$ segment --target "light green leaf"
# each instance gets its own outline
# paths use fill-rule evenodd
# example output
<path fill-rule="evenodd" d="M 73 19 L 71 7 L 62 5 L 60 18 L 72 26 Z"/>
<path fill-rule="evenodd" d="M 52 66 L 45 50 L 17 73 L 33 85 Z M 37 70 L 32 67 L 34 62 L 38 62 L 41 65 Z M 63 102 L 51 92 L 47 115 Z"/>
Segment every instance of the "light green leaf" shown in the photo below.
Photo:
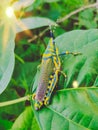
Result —
<path fill-rule="evenodd" d="M 12 27 L 7 23 L 3 24 L 5 25 L 0 26 L 0 93 L 2 93 L 4 91 L 8 84 L 12 75 L 13 70 L 14 66 L 14 47 L 15 43 L 14 42 L 15 34 Z"/>
<path fill-rule="evenodd" d="M 31 108 L 32 107 L 27 107 L 23 113 L 21 113 L 21 115 L 17 118 L 12 127 L 11 130 L 40 130 L 34 116 L 34 114 Z"/>
<path fill-rule="evenodd" d="M 55 22 L 47 18 L 37 17 L 32 17 L 30 18 L 26 18 L 22 19 L 19 21 L 17 21 L 16 30 L 17 34 L 18 33 L 25 30 L 39 28 L 39 27 L 48 26 L 51 24 L 55 25 Z"/>
<path fill-rule="evenodd" d="M 18 10 L 22 8 L 25 8 L 29 6 L 34 3 L 34 0 L 27 0 L 29 1 L 25 0 L 18 0 L 20 1 L 16 1 L 13 5 L 14 10 Z"/>

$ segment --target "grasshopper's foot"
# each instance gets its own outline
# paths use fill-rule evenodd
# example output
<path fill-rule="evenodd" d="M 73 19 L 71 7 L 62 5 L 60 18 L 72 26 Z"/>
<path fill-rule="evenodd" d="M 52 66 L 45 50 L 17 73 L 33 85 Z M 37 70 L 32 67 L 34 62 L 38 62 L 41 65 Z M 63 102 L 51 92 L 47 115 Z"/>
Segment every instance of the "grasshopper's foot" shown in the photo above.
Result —
<path fill-rule="evenodd" d="M 67 75 L 62 71 L 58 71 L 66 78 L 67 78 Z"/>
<path fill-rule="evenodd" d="M 35 92 L 32 96 L 32 100 L 34 100 L 36 95 Z"/>
<path fill-rule="evenodd" d="M 35 110 L 39 110 L 43 105 L 43 102 L 39 101 L 35 101 L 35 102 L 34 106 Z"/>
<path fill-rule="evenodd" d="M 47 105 L 45 106 L 49 105 L 50 101 L 48 97 L 44 100 L 44 105 Z"/>
<path fill-rule="evenodd" d="M 37 70 L 39 71 L 41 67 L 41 64 L 37 66 Z"/>
<path fill-rule="evenodd" d="M 74 55 L 72 56 L 82 55 L 82 53 L 80 52 L 72 52 L 68 53 Z"/>

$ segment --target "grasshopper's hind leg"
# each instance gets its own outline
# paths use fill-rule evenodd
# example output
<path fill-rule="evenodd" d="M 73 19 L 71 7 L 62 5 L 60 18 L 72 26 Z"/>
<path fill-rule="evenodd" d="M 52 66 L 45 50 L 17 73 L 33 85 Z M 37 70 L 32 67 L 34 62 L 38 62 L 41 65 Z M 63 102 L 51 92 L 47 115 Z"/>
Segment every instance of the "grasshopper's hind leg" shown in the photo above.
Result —
<path fill-rule="evenodd" d="M 45 96 L 44 105 L 48 105 L 50 103 L 50 99 L 53 91 L 55 87 L 58 80 L 58 71 L 56 71 L 54 75 L 50 75 L 50 79 L 51 79 L 49 83 L 49 85 L 47 89 L 46 95 Z"/>

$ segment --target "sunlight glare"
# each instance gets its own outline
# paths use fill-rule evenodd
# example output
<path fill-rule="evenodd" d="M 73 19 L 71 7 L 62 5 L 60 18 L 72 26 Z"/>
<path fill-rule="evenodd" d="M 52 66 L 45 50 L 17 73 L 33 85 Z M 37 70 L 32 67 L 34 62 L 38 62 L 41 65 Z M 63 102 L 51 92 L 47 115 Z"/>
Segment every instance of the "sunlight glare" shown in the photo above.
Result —
<path fill-rule="evenodd" d="M 73 87 L 76 88 L 78 87 L 78 82 L 77 81 L 73 81 Z"/>
<path fill-rule="evenodd" d="M 11 18 L 14 14 L 14 11 L 12 7 L 7 7 L 6 11 L 6 15 Z"/>

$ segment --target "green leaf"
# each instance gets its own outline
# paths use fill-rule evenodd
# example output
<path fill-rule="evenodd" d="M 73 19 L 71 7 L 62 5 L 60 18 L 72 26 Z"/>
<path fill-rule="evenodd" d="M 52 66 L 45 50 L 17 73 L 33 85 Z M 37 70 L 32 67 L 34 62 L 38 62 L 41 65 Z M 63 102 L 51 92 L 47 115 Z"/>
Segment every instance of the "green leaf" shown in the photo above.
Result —
<path fill-rule="evenodd" d="M 35 112 L 36 114 L 37 119 L 40 125 L 40 128 L 43 130 L 51 130 L 49 129 L 56 130 L 77 130 L 97 130 L 98 128 L 98 101 L 98 88 L 96 87 L 87 88 L 83 87 L 85 88 L 70 89 L 66 89 L 59 91 L 57 91 L 55 95 L 52 98 L 52 100 L 51 105 L 48 106 L 43 108 L 40 110 Z"/>
<path fill-rule="evenodd" d="M 44 0 L 44 2 L 50 3 L 53 2 L 57 2 L 61 0 Z"/>
<path fill-rule="evenodd" d="M 21 115 L 17 118 L 12 127 L 11 130 L 40 130 L 34 116 L 34 114 L 31 108 L 32 107 L 27 107 L 24 112 L 20 114 Z"/>
<path fill-rule="evenodd" d="M 97 104 L 98 98 L 98 88 L 96 87 L 88 87 L 90 86 L 97 82 L 98 74 L 98 30 L 96 29 L 92 29 L 90 30 L 84 30 L 86 31 L 81 30 L 77 30 L 66 33 L 57 37 L 55 41 L 58 48 L 60 54 L 61 53 L 67 51 L 67 50 L 71 52 L 80 52 L 83 54 L 81 55 L 75 56 L 71 55 L 61 56 L 60 58 L 62 62 L 61 63 L 61 67 L 63 72 L 67 74 L 67 79 L 62 78 L 62 82 L 58 81 L 59 83 L 58 89 L 62 89 L 62 90 L 57 91 L 51 97 L 51 101 L 49 106 L 45 107 L 45 106 L 40 110 L 35 112 L 38 121 L 41 129 L 46 130 L 51 130 L 49 129 L 58 130 L 62 129 L 73 130 L 88 130 L 92 129 L 94 130 L 98 129 L 98 102 Z M 35 81 L 33 86 L 32 91 L 35 91 L 36 87 L 38 87 L 39 71 L 40 73 L 39 69 L 35 77 Z M 77 86 L 73 85 L 74 80 L 77 84 Z M 80 87 L 82 88 L 70 88 L 72 87 Z M 84 86 L 83 89 L 81 86 Z M 63 87 L 61 87 L 62 85 L 63 83 Z M 33 107 L 33 102 L 32 105 Z"/>
<path fill-rule="evenodd" d="M 84 0 L 81 1 L 81 0 L 76 1 L 78 0 L 70 0 L 72 1 L 67 0 L 63 2 L 67 3 L 66 4 L 66 6 L 73 8 L 74 8 L 78 7 L 79 9 L 79 6 L 83 5 L 83 4 L 87 2 Z M 70 10 L 69 8 L 68 10 Z"/>
<path fill-rule="evenodd" d="M 88 9 L 86 10 L 82 11 L 84 12 L 80 12 L 79 16 L 88 20 L 92 20 L 94 16 L 93 11 L 93 9 Z"/>
<path fill-rule="evenodd" d="M 69 55 L 63 56 L 63 61 L 62 66 L 63 70 L 67 75 L 67 81 L 65 81 L 65 87 L 72 87 L 72 85 L 73 81 L 77 81 L 79 86 L 92 86 L 94 83 L 98 74 L 98 61 L 97 63 L 98 55 L 98 31 L 97 29 L 94 29 L 85 31 L 80 30 L 72 31 L 68 33 L 66 33 L 62 35 L 55 39 L 57 44 L 56 44 L 59 49 L 59 53 L 65 52 L 67 50 L 73 52 L 80 52 L 83 54 L 79 56 L 75 56 Z"/>
<path fill-rule="evenodd" d="M 0 129 L 2 130 L 6 130 L 11 128 L 12 124 L 13 123 L 7 120 L 3 120 L 0 116 Z"/>
<path fill-rule="evenodd" d="M 83 26 L 89 29 L 90 28 L 96 28 L 97 27 L 97 23 L 94 19 L 94 13 L 92 9 L 87 9 L 89 10 L 86 10 L 80 13 L 79 18 L 79 26 Z"/>
<path fill-rule="evenodd" d="M 25 8 L 29 6 L 34 3 L 34 0 L 33 1 L 31 0 L 26 1 L 28 0 L 18 0 L 20 1 L 16 1 L 13 5 L 14 10 L 18 10 L 22 8 Z"/>
<path fill-rule="evenodd" d="M 98 76 L 97 76 L 95 81 L 93 85 L 93 86 L 97 86 L 98 88 Z"/>
<path fill-rule="evenodd" d="M 48 26 L 51 24 L 53 24 L 54 26 L 55 22 L 47 18 L 37 17 L 32 17 L 30 18 L 25 18 L 20 20 L 22 21 L 17 21 L 16 30 L 17 34 L 18 33 L 25 30 L 39 28 L 39 27 Z"/>
<path fill-rule="evenodd" d="M 15 42 L 14 44 L 15 32 L 13 30 L 11 23 L 9 24 L 8 22 L 7 24 L 8 20 L 6 23 L 1 26 L 0 27 L 0 38 L 1 36 L 0 41 L 0 93 L 2 93 L 4 91 L 8 84 L 12 75 L 13 70 L 14 66 L 14 48 Z"/>

